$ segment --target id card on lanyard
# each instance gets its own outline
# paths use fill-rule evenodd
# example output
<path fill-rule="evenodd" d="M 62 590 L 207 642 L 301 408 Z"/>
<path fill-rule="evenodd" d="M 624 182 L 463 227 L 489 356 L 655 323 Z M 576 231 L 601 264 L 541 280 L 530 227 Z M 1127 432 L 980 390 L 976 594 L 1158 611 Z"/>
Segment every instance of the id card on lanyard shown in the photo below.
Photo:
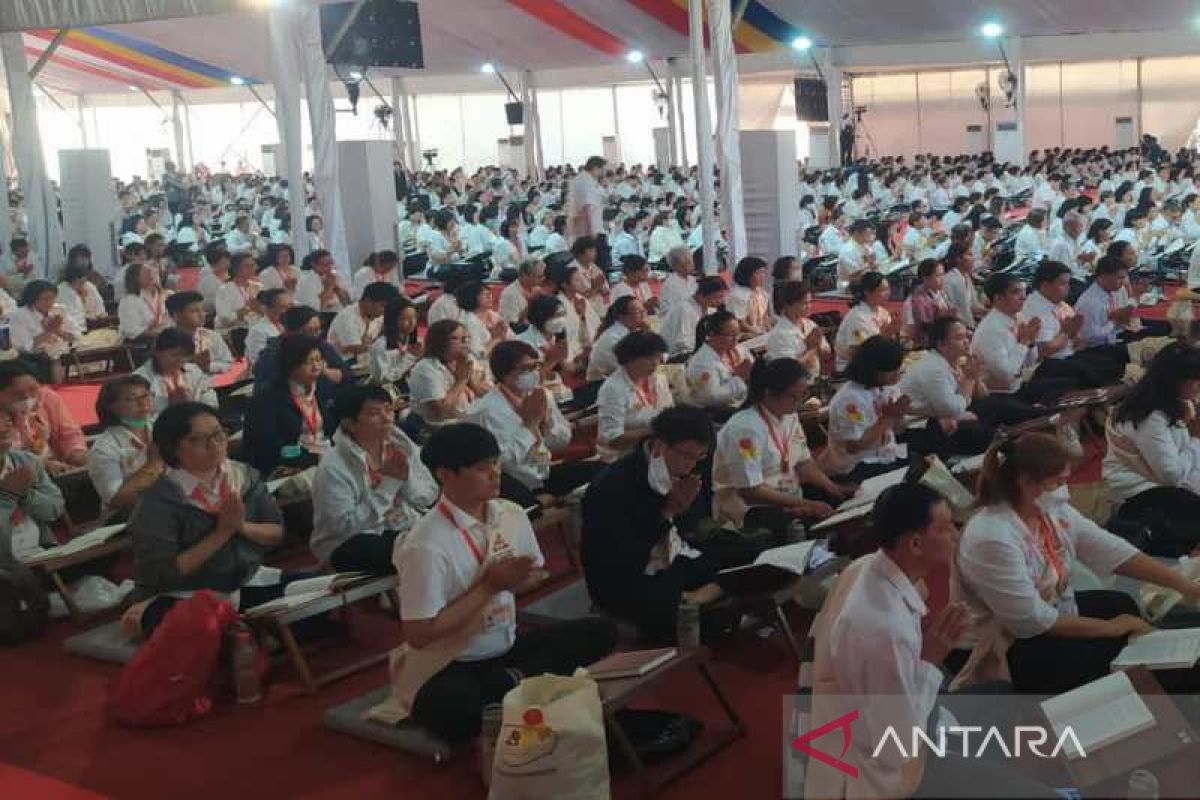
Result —
<path fill-rule="evenodd" d="M 790 462 L 790 436 L 780 431 L 762 407 L 758 405 L 757 410 L 767 429 L 769 438 L 780 459 L 780 469 L 776 481 L 776 488 L 785 492 L 794 492 L 799 488 L 798 483 Z"/>
<path fill-rule="evenodd" d="M 442 500 L 437 505 L 439 513 L 458 531 L 481 571 L 490 563 L 513 556 L 513 550 L 503 535 L 498 525 L 487 525 L 487 538 L 482 548 L 472 534 L 459 523 L 446 501 Z M 484 609 L 482 629 L 485 631 L 510 624 L 511 593 L 500 593 L 492 599 L 488 606 Z"/>

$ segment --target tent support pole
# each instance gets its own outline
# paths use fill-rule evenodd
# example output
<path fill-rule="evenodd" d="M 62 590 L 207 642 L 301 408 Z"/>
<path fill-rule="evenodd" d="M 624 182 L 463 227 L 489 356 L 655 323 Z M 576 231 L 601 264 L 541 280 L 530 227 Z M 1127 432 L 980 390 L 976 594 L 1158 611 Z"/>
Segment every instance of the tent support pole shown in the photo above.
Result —
<path fill-rule="evenodd" d="M 53 38 L 28 72 L 30 81 L 36 80 L 37 76 L 66 37 L 70 29 L 68 28 L 60 28 L 56 32 Z"/>
<path fill-rule="evenodd" d="M 246 87 L 262 107 L 270 113 L 274 118 L 275 112 L 265 101 L 256 89 L 249 83 L 245 83 Z"/>

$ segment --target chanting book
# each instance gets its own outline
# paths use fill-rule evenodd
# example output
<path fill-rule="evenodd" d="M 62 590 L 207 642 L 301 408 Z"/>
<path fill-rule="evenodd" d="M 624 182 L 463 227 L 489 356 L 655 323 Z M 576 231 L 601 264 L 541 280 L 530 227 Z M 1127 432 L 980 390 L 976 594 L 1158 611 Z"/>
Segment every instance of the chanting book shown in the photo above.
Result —
<path fill-rule="evenodd" d="M 1075 759 L 1154 727 L 1156 723 L 1154 716 L 1125 673 L 1116 672 L 1042 702 L 1041 707 L 1058 738 L 1063 739 L 1065 730 L 1069 727 L 1075 738 L 1065 737 L 1064 749 L 1069 759 Z M 1075 739 L 1082 749 L 1082 754 L 1075 746 Z"/>

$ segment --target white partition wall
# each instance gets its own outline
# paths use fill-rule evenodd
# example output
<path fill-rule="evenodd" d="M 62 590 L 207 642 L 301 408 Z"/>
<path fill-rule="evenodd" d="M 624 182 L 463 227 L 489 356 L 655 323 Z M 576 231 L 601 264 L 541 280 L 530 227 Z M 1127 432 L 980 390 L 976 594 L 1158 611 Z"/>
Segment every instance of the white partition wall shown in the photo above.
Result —
<path fill-rule="evenodd" d="M 118 206 L 113 187 L 109 151 L 102 149 L 64 149 L 57 152 L 64 240 L 71 246 L 78 243 L 86 244 L 92 252 L 93 262 L 100 274 L 111 276 L 117 263 Z M 57 281 L 59 264 L 51 263 L 49 278 Z"/>
<path fill-rule="evenodd" d="M 340 196 L 346 224 L 347 245 L 351 262 L 348 266 L 353 270 L 373 251 L 396 248 L 397 226 L 396 197 L 392 166 L 393 144 L 387 141 L 347 141 L 337 143 L 339 164 Z"/>
<path fill-rule="evenodd" d="M 740 132 L 743 185 L 743 199 L 748 254 L 761 256 L 769 262 L 780 255 L 794 253 L 796 249 L 798 221 L 798 196 L 795 136 L 793 132 L 768 130 L 744 130 Z"/>

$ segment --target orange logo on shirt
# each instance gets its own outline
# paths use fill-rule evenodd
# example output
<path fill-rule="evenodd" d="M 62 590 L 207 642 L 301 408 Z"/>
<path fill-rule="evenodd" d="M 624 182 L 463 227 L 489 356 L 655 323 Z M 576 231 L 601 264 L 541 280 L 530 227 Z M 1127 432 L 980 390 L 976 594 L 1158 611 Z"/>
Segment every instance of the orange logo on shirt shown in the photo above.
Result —
<path fill-rule="evenodd" d="M 757 453 L 755 445 L 751 438 L 746 437 L 738 441 L 738 446 L 744 460 L 749 461 L 757 457 Z"/>
<path fill-rule="evenodd" d="M 854 404 L 852 403 L 847 405 L 845 411 L 847 418 L 856 423 L 863 423 L 865 419 L 863 412 Z"/>

